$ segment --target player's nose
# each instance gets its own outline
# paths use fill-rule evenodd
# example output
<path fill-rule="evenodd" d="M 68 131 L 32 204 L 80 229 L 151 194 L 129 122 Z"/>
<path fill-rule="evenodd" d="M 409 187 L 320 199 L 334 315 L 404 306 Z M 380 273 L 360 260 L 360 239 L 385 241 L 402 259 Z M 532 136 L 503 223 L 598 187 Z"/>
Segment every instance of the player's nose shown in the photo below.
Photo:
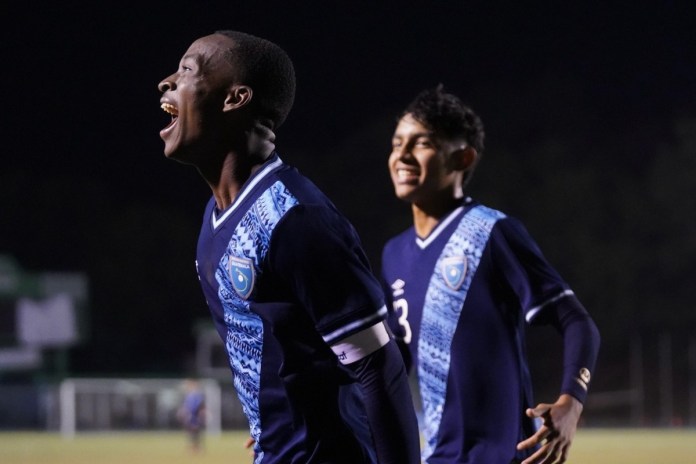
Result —
<path fill-rule="evenodd" d="M 172 75 L 162 80 L 158 85 L 158 87 L 159 91 L 163 93 L 170 90 L 174 90 L 176 89 L 176 85 Z"/>
<path fill-rule="evenodd" d="M 393 150 L 393 155 L 398 159 L 408 159 L 412 158 L 412 153 L 410 148 L 407 144 L 402 146 L 396 147 Z"/>

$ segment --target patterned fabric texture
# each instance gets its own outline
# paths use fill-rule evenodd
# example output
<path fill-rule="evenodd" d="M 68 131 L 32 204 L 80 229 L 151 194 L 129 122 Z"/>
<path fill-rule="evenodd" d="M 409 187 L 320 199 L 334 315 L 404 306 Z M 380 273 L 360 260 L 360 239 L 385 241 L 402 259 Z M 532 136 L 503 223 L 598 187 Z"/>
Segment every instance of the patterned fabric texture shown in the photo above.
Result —
<path fill-rule="evenodd" d="M 252 438 L 258 441 L 261 429 L 258 400 L 260 383 L 261 357 L 263 350 L 263 325 L 258 315 L 251 311 L 249 300 L 254 298 L 254 288 L 240 293 L 240 285 L 235 279 L 247 278 L 256 283 L 264 270 L 260 266 L 266 256 L 273 231 L 280 220 L 298 201 L 279 180 L 262 194 L 249 209 L 236 227 L 216 272 L 216 278 L 219 284 L 219 298 L 223 305 L 225 322 L 227 326 L 226 347 L 234 377 L 234 384 L 244 411 L 249 420 Z M 238 270 L 239 262 L 249 262 L 249 274 L 242 276 Z M 259 462 L 264 458 L 260 452 L 255 461 Z"/>
<path fill-rule="evenodd" d="M 482 206 L 476 206 L 464 215 L 439 257 L 425 297 L 418 348 L 418 356 L 420 360 L 418 371 L 426 427 L 423 432 L 425 440 L 422 454 L 425 460 L 429 456 L 437 443 L 438 431 L 444 406 L 448 373 L 450 368 L 450 348 L 455 330 L 458 325 L 463 305 L 469 288 L 494 225 L 500 219 L 505 217 L 504 213 Z"/>

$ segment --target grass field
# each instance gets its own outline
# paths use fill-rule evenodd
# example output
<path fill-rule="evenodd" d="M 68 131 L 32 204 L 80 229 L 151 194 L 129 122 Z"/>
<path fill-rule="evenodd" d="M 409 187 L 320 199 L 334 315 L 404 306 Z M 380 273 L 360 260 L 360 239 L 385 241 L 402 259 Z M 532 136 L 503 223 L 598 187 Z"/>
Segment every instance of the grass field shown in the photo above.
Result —
<path fill-rule="evenodd" d="M 71 440 L 64 440 L 59 435 L 50 433 L 31 433 L 1 432 L 0 437 L 0 463 L 5 464 L 239 464 L 251 463 L 251 459 L 243 446 L 246 436 L 245 432 L 225 432 L 221 437 L 206 437 L 204 452 L 195 456 L 188 451 L 183 433 L 140 433 L 82 434 Z M 649 463 L 684 464 L 696 462 L 696 429 L 659 430 L 637 429 L 581 429 L 570 454 L 570 463 L 595 464 L 645 464 Z"/>

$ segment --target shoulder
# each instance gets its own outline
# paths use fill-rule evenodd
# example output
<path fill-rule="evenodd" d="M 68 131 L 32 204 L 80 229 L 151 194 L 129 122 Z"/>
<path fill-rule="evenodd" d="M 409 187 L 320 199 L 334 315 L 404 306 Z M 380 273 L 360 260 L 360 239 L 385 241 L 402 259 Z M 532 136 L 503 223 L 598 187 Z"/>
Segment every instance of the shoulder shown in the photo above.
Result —
<path fill-rule="evenodd" d="M 465 210 L 464 217 L 475 218 L 480 222 L 487 222 L 495 226 L 499 221 L 511 218 L 506 213 L 491 207 L 478 203 L 472 202 L 470 207 Z"/>
<path fill-rule="evenodd" d="M 473 201 L 471 201 L 467 216 L 476 218 L 477 222 L 486 222 L 490 223 L 494 235 L 499 234 L 504 236 L 511 235 L 521 235 L 519 234 L 529 235 L 522 221 L 517 217 L 495 208 Z"/>
<path fill-rule="evenodd" d="M 508 241 L 533 244 L 536 245 L 531 235 L 522 220 L 516 217 L 506 215 L 498 220 L 495 225 L 495 235 L 500 238 L 503 238 Z"/>
<path fill-rule="evenodd" d="M 338 229 L 352 229 L 352 226 L 345 216 L 341 213 L 329 202 L 309 203 L 299 202 L 287 212 L 283 219 L 282 228 L 297 228 L 308 231 L 310 233 L 334 232 Z"/>
<path fill-rule="evenodd" d="M 537 254 L 541 254 L 537 244 L 530 234 L 522 221 L 517 217 L 487 206 L 479 204 L 474 204 L 467 215 L 468 217 L 479 226 L 490 231 L 488 242 L 488 249 L 493 251 L 498 257 L 502 251 L 504 255 L 521 253 L 526 254 L 530 252 Z"/>
<path fill-rule="evenodd" d="M 324 255 L 335 254 L 343 254 L 350 250 L 361 249 L 360 240 L 353 226 L 333 205 L 326 203 L 298 203 L 285 214 L 274 231 L 270 246 L 272 256 L 280 259 L 301 260 L 305 259 L 310 255 L 319 258 Z"/>
<path fill-rule="evenodd" d="M 302 174 L 294 167 L 290 165 L 284 164 L 283 168 L 276 173 L 277 178 L 282 182 L 285 187 L 289 191 L 298 199 L 301 204 L 310 205 L 328 205 L 334 207 L 331 201 L 322 190 L 317 187 L 312 180 Z"/>

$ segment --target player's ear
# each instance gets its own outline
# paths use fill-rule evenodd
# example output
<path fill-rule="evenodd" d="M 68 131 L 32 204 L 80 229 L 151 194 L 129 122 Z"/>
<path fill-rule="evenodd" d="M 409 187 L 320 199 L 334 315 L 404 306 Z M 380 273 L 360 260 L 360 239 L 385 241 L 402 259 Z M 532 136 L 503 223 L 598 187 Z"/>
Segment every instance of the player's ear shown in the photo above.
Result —
<path fill-rule="evenodd" d="M 458 148 L 453 151 L 450 156 L 451 167 L 453 170 L 466 171 L 470 169 L 475 165 L 478 155 L 476 149 L 468 145 L 461 148 Z"/>
<path fill-rule="evenodd" d="M 223 111 L 229 111 L 238 109 L 248 104 L 252 99 L 253 95 L 253 91 L 250 87 L 243 85 L 234 85 L 230 87 L 224 102 Z"/>

